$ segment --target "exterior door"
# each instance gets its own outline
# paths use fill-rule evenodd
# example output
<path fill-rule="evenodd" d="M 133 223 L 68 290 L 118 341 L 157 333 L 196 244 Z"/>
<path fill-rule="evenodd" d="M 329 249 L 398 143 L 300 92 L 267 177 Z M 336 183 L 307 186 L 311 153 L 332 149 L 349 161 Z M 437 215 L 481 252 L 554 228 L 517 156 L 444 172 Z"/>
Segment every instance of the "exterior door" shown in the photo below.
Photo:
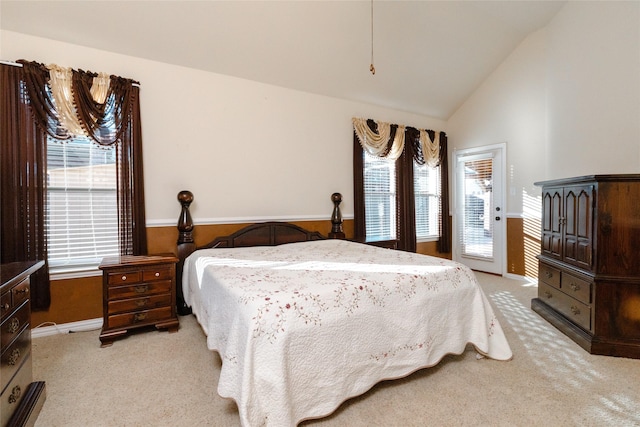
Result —
<path fill-rule="evenodd" d="M 453 252 L 453 258 L 475 270 L 502 275 L 505 263 L 504 258 L 505 250 L 506 220 L 504 210 L 504 197 L 503 193 L 505 180 L 504 172 L 505 144 L 494 146 L 455 151 L 455 192 Z"/>

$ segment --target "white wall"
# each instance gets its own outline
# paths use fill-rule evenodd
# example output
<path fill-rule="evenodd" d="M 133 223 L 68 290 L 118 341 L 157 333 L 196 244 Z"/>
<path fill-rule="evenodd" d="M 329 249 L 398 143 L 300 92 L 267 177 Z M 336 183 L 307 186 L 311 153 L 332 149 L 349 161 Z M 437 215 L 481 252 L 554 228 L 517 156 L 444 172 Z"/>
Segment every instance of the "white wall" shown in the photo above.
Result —
<path fill-rule="evenodd" d="M 548 179 L 593 174 L 624 173 L 640 173 L 640 2 L 568 2 L 547 27 L 529 36 L 459 109 L 448 121 L 450 148 L 466 148 L 503 142 L 507 142 L 508 188 L 508 213 L 521 214 L 539 190 L 532 182 Z"/>
<path fill-rule="evenodd" d="M 329 196 L 335 191 L 343 194 L 342 210 L 345 217 L 353 216 L 352 136 L 351 117 L 365 117 L 423 128 L 447 131 L 443 121 L 414 114 L 300 92 L 217 74 L 107 52 L 1 30 L 0 57 L 5 60 L 25 59 L 129 77 L 141 82 L 141 110 L 143 126 L 144 167 L 147 222 L 151 225 L 174 224 L 180 211 L 176 196 L 181 189 L 191 190 L 195 197 L 191 211 L 195 222 L 272 219 L 329 219 L 333 206 Z"/>
<path fill-rule="evenodd" d="M 640 173 L 640 1 L 623 2 L 568 2 L 548 27 L 549 42 L 548 69 L 548 156 L 544 178 L 555 178 L 591 174 L 628 173 Z"/>

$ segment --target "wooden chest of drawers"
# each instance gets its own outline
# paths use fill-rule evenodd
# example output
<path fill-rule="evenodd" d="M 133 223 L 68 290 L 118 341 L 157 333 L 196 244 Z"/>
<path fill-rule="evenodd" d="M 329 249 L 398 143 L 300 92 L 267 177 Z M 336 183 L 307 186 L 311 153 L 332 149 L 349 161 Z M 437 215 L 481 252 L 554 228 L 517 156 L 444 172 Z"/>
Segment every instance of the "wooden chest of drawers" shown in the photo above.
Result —
<path fill-rule="evenodd" d="M 595 175 L 535 183 L 542 186 L 542 209 L 541 252 L 539 256 L 539 280 L 538 297 L 532 300 L 532 309 L 590 353 L 640 359 L 640 203 L 640 174 L 628 175 Z"/>
<path fill-rule="evenodd" d="M 126 334 L 130 329 L 153 326 L 159 329 L 166 329 L 172 332 L 176 332 L 179 326 L 176 309 L 176 295 L 175 266 L 179 259 L 172 256 L 124 256 L 104 258 L 99 268 L 103 271 L 103 326 L 100 338 L 102 348 L 111 345 L 113 340 Z"/>
<path fill-rule="evenodd" d="M 1 269 L 2 283 L 0 295 L 0 309 L 1 313 L 0 338 L 1 359 L 0 364 L 0 426 L 16 426 L 33 425 L 45 400 L 45 382 L 32 382 L 30 306 L 30 275 L 42 267 L 44 262 L 19 262 L 2 264 Z"/>

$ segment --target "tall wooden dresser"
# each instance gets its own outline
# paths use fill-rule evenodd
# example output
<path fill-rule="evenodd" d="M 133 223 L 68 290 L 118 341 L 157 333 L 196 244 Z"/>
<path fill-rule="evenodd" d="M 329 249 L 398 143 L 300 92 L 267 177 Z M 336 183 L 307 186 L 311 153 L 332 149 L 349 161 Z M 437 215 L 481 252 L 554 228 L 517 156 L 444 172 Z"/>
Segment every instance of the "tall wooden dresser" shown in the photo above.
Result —
<path fill-rule="evenodd" d="M 640 174 L 622 175 L 596 175 L 540 182 L 535 184 L 542 187 L 542 223 L 538 297 L 532 300 L 532 309 L 591 354 L 640 358 Z"/>
<path fill-rule="evenodd" d="M 35 262 L 17 262 L 0 265 L 1 286 L 0 290 L 1 330 L 1 350 L 0 379 L 1 388 L 0 419 L 0 426 L 25 426 L 33 425 L 45 400 L 45 385 L 44 381 L 32 382 L 31 335 L 30 314 L 30 276 L 44 265 L 43 261 Z"/>

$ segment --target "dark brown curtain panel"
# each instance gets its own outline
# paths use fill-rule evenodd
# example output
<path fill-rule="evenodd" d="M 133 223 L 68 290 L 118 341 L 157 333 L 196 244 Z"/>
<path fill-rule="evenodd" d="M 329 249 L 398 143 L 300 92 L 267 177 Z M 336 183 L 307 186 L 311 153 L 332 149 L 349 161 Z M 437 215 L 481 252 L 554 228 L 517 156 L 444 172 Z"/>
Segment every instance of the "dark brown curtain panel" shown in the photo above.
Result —
<path fill-rule="evenodd" d="M 452 242 L 452 228 L 450 218 L 449 168 L 448 157 L 448 139 L 445 133 L 441 131 L 440 138 L 440 179 L 441 191 L 440 206 L 441 210 L 440 221 L 440 236 L 438 242 L 438 251 L 441 253 L 447 253 L 451 252 Z"/>
<path fill-rule="evenodd" d="M 0 160 L 1 168 L 0 187 L 1 211 L 0 232 L 1 248 L 1 263 L 36 260 L 44 260 L 46 266 L 31 276 L 31 306 L 33 310 L 43 310 L 48 308 L 50 304 L 49 277 L 47 265 L 47 250 L 45 224 L 46 170 L 46 134 L 40 127 L 36 126 L 23 89 L 23 68 L 0 63 Z"/>

